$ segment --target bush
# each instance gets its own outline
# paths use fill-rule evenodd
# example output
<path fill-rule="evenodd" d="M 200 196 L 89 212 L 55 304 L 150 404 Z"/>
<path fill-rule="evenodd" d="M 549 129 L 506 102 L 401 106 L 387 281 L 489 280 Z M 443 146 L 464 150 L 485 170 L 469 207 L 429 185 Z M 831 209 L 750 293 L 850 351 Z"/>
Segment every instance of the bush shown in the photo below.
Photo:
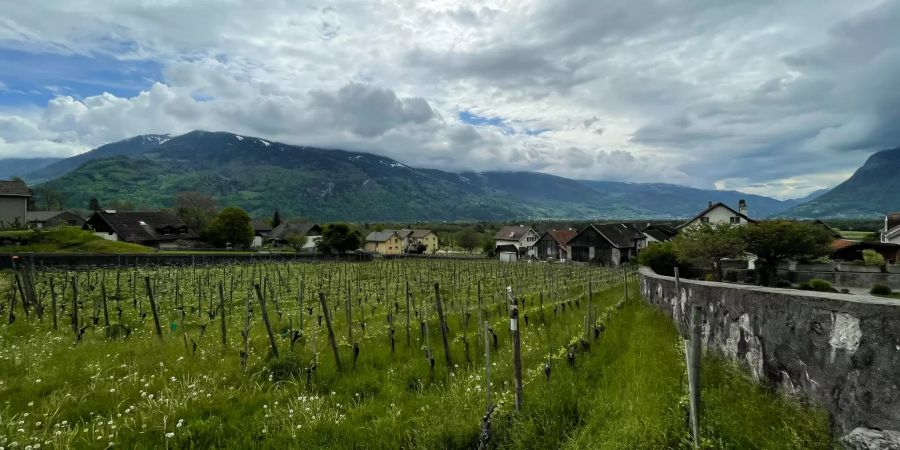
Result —
<path fill-rule="evenodd" d="M 837 292 L 831 283 L 825 280 L 819 279 L 812 279 L 806 283 L 809 289 L 810 290 L 822 292 Z"/>
<path fill-rule="evenodd" d="M 674 276 L 674 267 L 680 267 L 672 242 L 662 242 L 653 244 L 642 250 L 638 257 L 638 264 L 649 267 L 658 274 L 669 276 Z"/>
<path fill-rule="evenodd" d="M 846 288 L 842 288 L 841 290 L 840 288 L 840 292 L 845 294 L 849 294 L 850 292 L 850 290 Z"/>
<path fill-rule="evenodd" d="M 870 294 L 875 295 L 884 296 L 888 296 L 892 294 L 891 288 L 885 285 L 880 284 L 876 284 L 870 289 Z"/>
<path fill-rule="evenodd" d="M 731 270 L 727 270 L 724 275 L 724 279 L 729 282 L 736 283 L 738 280 L 738 275 L 737 271 Z"/>
<path fill-rule="evenodd" d="M 866 249 L 862 251 L 863 255 L 864 264 L 868 266 L 883 266 L 885 263 L 885 259 L 883 255 L 874 250 L 870 249 Z"/>
<path fill-rule="evenodd" d="M 716 281 L 715 276 L 715 275 L 711 273 L 704 275 L 704 280 L 707 281 Z"/>
<path fill-rule="evenodd" d="M 792 283 L 790 281 L 782 279 L 780 279 L 776 281 L 776 287 L 783 288 L 790 288 L 792 287 Z"/>

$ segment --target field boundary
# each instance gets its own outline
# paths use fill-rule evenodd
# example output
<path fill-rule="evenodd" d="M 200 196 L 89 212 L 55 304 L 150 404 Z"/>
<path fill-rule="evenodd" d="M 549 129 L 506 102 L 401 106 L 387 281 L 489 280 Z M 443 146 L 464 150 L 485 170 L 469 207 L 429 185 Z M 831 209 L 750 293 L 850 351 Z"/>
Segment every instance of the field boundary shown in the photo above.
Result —
<path fill-rule="evenodd" d="M 822 405 L 829 413 L 842 434 L 848 435 L 855 430 L 896 430 L 900 419 L 900 383 L 896 375 L 900 370 L 900 301 L 875 297 L 813 292 L 682 279 L 659 275 L 647 268 L 640 268 L 640 288 L 645 301 L 669 314 L 683 335 L 688 329 L 689 313 L 694 305 L 702 308 L 702 340 L 704 348 L 721 354 L 737 362 L 751 374 L 754 380 L 771 385 L 788 394 L 807 397 Z"/>
<path fill-rule="evenodd" d="M 140 266 L 157 265 L 172 266 L 226 264 L 240 262 L 266 262 L 281 261 L 304 262 L 345 261 L 357 262 L 372 261 L 372 254 L 358 253 L 339 255 L 303 254 L 174 254 L 159 253 L 139 254 L 74 254 L 52 253 L 5 253 L 0 255 L 0 269 L 13 269 L 13 256 L 18 256 L 24 261 L 33 261 L 36 266 L 54 267 L 105 266 Z"/>

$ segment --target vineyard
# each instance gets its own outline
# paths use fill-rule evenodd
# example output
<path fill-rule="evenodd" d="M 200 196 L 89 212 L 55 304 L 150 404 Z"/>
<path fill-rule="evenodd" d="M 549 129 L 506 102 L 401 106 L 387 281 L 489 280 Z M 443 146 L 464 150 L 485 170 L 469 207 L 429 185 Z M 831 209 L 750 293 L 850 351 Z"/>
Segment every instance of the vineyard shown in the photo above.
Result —
<path fill-rule="evenodd" d="M 556 264 L 502 264 L 490 261 L 390 260 L 364 263 L 264 263 L 177 267 L 98 267 L 67 271 L 29 267 L 0 276 L 0 448 L 561 448 L 676 448 L 689 446 L 683 352 L 679 336 L 666 317 L 642 303 L 630 271 Z M 734 368 L 712 357 L 704 365 L 704 445 L 719 448 L 831 448 L 827 415 L 756 387 Z"/>

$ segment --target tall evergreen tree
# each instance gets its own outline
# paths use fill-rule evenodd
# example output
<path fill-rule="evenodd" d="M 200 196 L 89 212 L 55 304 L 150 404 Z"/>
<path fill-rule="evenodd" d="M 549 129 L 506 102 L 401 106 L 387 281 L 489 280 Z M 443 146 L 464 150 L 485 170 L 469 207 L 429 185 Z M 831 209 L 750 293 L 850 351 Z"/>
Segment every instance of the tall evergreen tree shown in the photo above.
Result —
<path fill-rule="evenodd" d="M 277 208 L 276 207 L 272 221 L 272 228 L 276 227 L 282 223 L 282 218 L 281 220 L 280 214 Z"/>
<path fill-rule="evenodd" d="M 96 197 L 92 197 L 89 201 L 89 209 L 92 211 L 99 211 L 101 208 L 99 201 Z"/>

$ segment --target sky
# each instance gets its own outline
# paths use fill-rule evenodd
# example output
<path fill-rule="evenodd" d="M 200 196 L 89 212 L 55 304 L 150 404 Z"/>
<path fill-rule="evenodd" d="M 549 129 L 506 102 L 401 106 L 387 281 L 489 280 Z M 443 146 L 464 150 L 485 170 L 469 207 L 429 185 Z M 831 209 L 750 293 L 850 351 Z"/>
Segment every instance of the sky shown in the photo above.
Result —
<path fill-rule="evenodd" d="M 787 199 L 841 183 L 874 152 L 900 145 L 900 0 L 695 1 L 587 0 L 234 1 L 222 0 L 0 0 L 0 157 L 72 156 L 103 144 L 141 134 L 179 134 L 195 129 L 234 132 L 292 144 L 365 151 L 385 155 L 412 166 L 452 170 L 530 170 L 581 179 L 673 183 L 705 188 L 732 189 Z"/>

